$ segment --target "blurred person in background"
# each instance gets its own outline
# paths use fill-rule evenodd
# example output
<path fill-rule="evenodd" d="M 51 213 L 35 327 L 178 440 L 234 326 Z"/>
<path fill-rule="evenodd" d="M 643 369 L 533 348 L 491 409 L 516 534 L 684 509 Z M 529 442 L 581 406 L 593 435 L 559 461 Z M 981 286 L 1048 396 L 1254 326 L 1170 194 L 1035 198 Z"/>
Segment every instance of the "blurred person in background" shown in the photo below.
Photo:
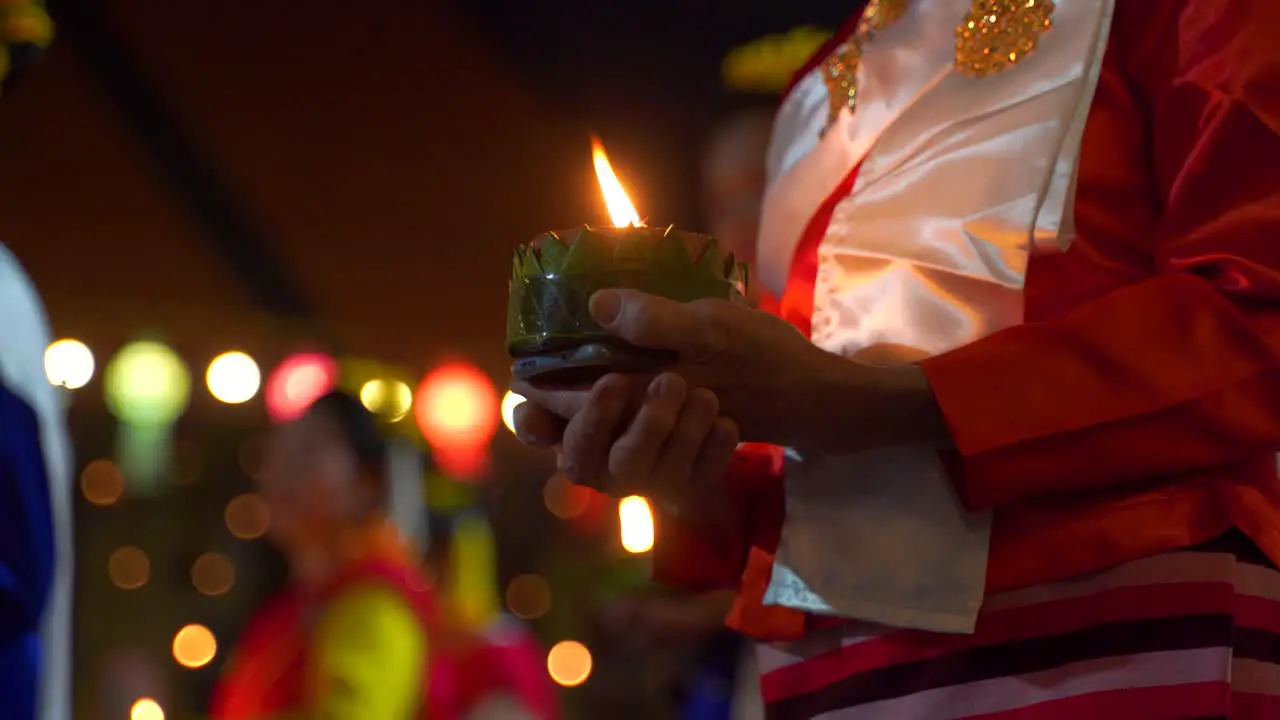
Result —
<path fill-rule="evenodd" d="M 72 608 L 72 502 L 70 498 L 70 445 L 62 403 L 45 372 L 44 353 L 51 340 L 44 303 L 13 253 L 0 244 L 0 699 L 4 704 L 4 718 L 62 720 L 70 718 L 70 632 Z M 8 94 L 52 39 L 52 23 L 40 4 L 19 0 L 0 4 L 0 95 Z"/>
<path fill-rule="evenodd" d="M 17 259 L 0 244 L 0 693 L 4 718 L 60 720 L 69 718 L 71 597 L 72 566 L 70 476 L 71 452 L 59 390 L 49 383 L 42 359 L 51 339 L 43 304 Z"/>
<path fill-rule="evenodd" d="M 284 716 L 375 720 L 493 718 L 554 720 L 554 695 L 526 675 L 528 647 L 515 642 L 509 649 L 479 627 L 478 617 L 492 622 L 494 599 L 476 604 L 483 594 L 467 592 L 450 568 L 474 561 L 475 534 L 459 543 L 437 542 L 437 553 L 465 552 L 460 564 L 436 558 L 426 563 L 432 574 L 447 579 L 438 595 L 417 552 L 387 516 L 387 448 L 375 417 L 352 395 L 336 390 L 318 399 L 300 419 L 276 429 L 259 490 L 271 511 L 271 537 L 287 557 L 292 575 L 289 587 L 257 612 L 243 632 L 214 695 L 211 714 L 215 720 L 254 720 Z M 479 566 L 492 570 L 493 563 L 480 558 Z"/>
<path fill-rule="evenodd" d="M 487 521 L 477 509 L 460 509 L 450 513 L 440 512 L 430 513 L 427 524 L 429 539 L 426 561 L 427 572 L 440 599 L 441 610 L 449 622 L 477 639 L 475 650 L 454 664 L 454 681 L 461 704 L 471 709 L 468 716 L 474 720 L 503 718 L 509 720 L 555 720 L 560 716 L 557 689 L 547 673 L 544 650 L 524 621 L 502 612 L 498 589 L 495 541 Z"/>
<path fill-rule="evenodd" d="M 439 610 L 414 551 L 386 516 L 386 448 L 374 417 L 352 396 L 335 390 L 317 400 L 299 420 L 276 428 L 260 490 L 271 511 L 271 537 L 287 557 L 292 575 L 288 588 L 258 611 L 244 630 L 213 696 L 212 717 L 218 720 L 246 720 L 287 716 L 401 720 L 419 717 L 452 718 L 457 712 L 448 683 L 432 681 L 427 649 L 438 652 L 450 644 L 450 629 L 439 620 Z"/>
<path fill-rule="evenodd" d="M 3 718 L 17 720 L 65 720 L 70 717 L 71 592 L 72 582 L 71 452 L 62 402 L 46 374 L 43 355 L 52 339 L 43 303 L 17 258 L 0 244 L 0 700 Z M 0 3 L 0 95 L 11 92 L 14 82 L 52 39 L 52 25 L 41 5 L 25 0 Z"/>
<path fill-rule="evenodd" d="M 754 273 L 757 241 L 766 181 L 766 160 L 774 118 L 782 91 L 812 53 L 828 39 L 830 32 L 803 26 L 783 35 L 770 35 L 732 50 L 723 61 L 722 76 L 726 88 L 725 105 L 707 138 L 701 164 L 705 230 Z M 645 638 L 645 643 L 692 652 L 693 671 L 679 687 L 680 716 L 686 720 L 726 720 L 764 717 L 752 648 L 724 624 L 737 592 L 728 589 L 692 595 L 656 592 L 633 595 L 614 602 L 605 612 L 606 625 L 615 635 Z M 763 310 L 777 313 L 777 299 L 757 282 L 750 284 L 752 303 Z M 744 452 L 770 453 L 766 448 L 744 448 Z"/>

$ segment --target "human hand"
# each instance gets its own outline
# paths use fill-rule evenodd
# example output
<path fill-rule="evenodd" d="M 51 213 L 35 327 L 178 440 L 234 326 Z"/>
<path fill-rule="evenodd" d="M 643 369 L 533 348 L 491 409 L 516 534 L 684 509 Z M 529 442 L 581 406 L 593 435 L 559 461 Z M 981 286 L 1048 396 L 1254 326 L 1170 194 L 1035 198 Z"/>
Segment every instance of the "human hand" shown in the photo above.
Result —
<path fill-rule="evenodd" d="M 691 388 L 681 376 L 666 371 L 653 378 L 609 374 L 588 390 L 544 391 L 518 383 L 516 390 L 531 399 L 516 408 L 515 426 L 520 437 L 533 444 L 556 446 L 559 471 L 576 484 L 592 487 L 616 496 L 634 493 L 649 495 L 673 513 L 707 515 L 716 504 L 704 491 L 720 481 L 739 441 L 735 423 L 719 416 L 719 400 L 706 389 Z"/>
<path fill-rule="evenodd" d="M 591 298 L 590 308 L 594 319 L 604 329 L 636 346 L 676 351 L 680 360 L 671 370 L 683 377 L 691 387 L 711 390 L 718 400 L 720 414 L 734 421 L 745 441 L 811 445 L 810 431 L 818 424 L 815 409 L 831 400 L 829 389 L 848 375 L 853 364 L 816 347 L 784 320 L 740 304 L 711 299 L 682 303 L 632 290 L 603 290 Z M 558 422 L 529 412 L 538 406 L 567 421 L 584 405 L 586 395 L 575 392 L 550 392 L 522 385 L 516 390 L 535 403 L 526 410 L 528 438 L 547 440 L 557 437 Z"/>

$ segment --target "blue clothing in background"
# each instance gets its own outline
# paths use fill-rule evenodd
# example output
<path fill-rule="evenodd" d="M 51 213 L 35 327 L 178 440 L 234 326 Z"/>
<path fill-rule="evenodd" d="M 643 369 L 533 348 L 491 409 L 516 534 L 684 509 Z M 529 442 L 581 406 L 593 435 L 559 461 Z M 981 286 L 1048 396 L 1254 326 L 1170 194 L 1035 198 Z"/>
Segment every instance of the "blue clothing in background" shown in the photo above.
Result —
<path fill-rule="evenodd" d="M 51 337 L 41 298 L 15 257 L 0 244 L 0 720 L 68 720 L 70 716 L 71 536 L 70 453 L 64 410 L 57 391 L 47 380 L 43 358 Z"/>
<path fill-rule="evenodd" d="M 40 438 L 40 427 L 34 410 L 6 386 L 0 384 L 0 698 L 4 699 L 4 718 L 33 718 L 37 716 L 37 695 L 43 663 L 40 638 L 42 617 L 52 584 L 55 559 L 55 540 L 49 496 L 49 485 Z"/>
<path fill-rule="evenodd" d="M 735 683 L 742 649 L 742 639 L 732 632 L 723 632 L 711 639 L 698 653 L 694 675 L 687 687 L 681 710 L 681 719 L 686 720 L 729 720 L 732 716 Z"/>

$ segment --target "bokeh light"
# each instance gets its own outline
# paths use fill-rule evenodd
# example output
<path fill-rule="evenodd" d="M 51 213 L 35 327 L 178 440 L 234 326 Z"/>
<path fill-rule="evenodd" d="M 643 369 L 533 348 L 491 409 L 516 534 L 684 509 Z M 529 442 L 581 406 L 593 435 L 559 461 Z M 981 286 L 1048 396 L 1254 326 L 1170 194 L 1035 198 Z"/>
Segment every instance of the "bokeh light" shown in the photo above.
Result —
<path fill-rule="evenodd" d="M 499 400 L 493 383 L 487 375 L 472 365 L 456 362 L 443 365 L 427 374 L 419 386 L 415 399 L 414 407 L 417 423 L 425 439 L 437 450 L 445 449 L 472 450 L 482 447 L 491 440 L 500 420 Z"/>
<path fill-rule="evenodd" d="M 95 362 L 93 354 L 85 344 L 75 339 L 66 338 L 55 341 L 48 346 L 44 354 L 44 367 L 47 379 L 52 385 L 59 386 L 74 390 L 86 386 L 92 378 L 95 368 Z"/>
<path fill-rule="evenodd" d="M 150 562 L 146 553 L 137 547 L 127 546 L 115 550 L 108 559 L 108 574 L 112 583 L 122 589 L 130 590 L 140 588 L 149 581 Z"/>
<path fill-rule="evenodd" d="M 338 382 L 339 370 L 337 362 L 327 355 L 316 353 L 300 353 L 288 357 L 277 366 L 268 377 L 264 397 L 268 414 L 275 422 L 288 422 L 302 415 L 313 402 L 334 388 Z"/>
<path fill-rule="evenodd" d="M 206 372 L 206 384 L 210 393 L 215 399 L 228 404 L 238 404 L 246 402 L 256 395 L 261 385 L 261 372 L 256 362 L 248 354 L 238 351 L 230 351 L 219 355 L 210 362 Z"/>
<path fill-rule="evenodd" d="M 569 520 L 582 514 L 590 506 L 592 490 L 572 484 L 563 474 L 557 474 L 550 477 L 543 487 L 544 504 L 552 515 L 563 520 Z"/>
<path fill-rule="evenodd" d="M 130 710 L 130 720 L 164 720 L 165 714 L 162 708 L 157 701 L 151 698 L 144 697 L 138 699 L 132 703 Z"/>
<path fill-rule="evenodd" d="M 207 552 L 198 557 L 191 567 L 191 577 L 194 587 L 202 594 L 209 596 L 215 596 L 223 594 L 230 590 L 235 581 L 235 567 L 231 560 L 225 555 L 215 552 Z"/>
<path fill-rule="evenodd" d="M 81 474 L 80 481 L 81 491 L 86 500 L 93 504 L 101 506 L 109 506 L 119 501 L 125 490 L 125 481 L 123 475 L 118 468 L 112 461 L 104 459 L 97 459 L 87 464 Z"/>
<path fill-rule="evenodd" d="M 359 398 L 366 409 L 390 422 L 397 422 L 407 415 L 413 403 L 413 393 L 407 383 L 394 379 L 376 378 L 362 384 L 359 394 Z"/>
<path fill-rule="evenodd" d="M 590 651 L 580 642 L 567 640 L 559 642 L 550 649 L 547 656 L 547 667 L 549 675 L 558 684 L 565 687 L 575 687 L 584 683 L 589 677 L 592 671 L 593 663 Z"/>
<path fill-rule="evenodd" d="M 167 345 L 154 341 L 136 341 L 125 346 L 109 361 L 104 374 L 105 400 L 112 414 L 121 421 L 140 426 L 162 426 L 173 422 L 186 409 L 190 394 L 190 373 L 182 359 Z"/>
<path fill-rule="evenodd" d="M 653 548 L 655 536 L 653 516 L 648 501 L 641 496 L 628 496 L 619 501 L 618 509 L 622 544 L 624 549 L 632 553 L 645 553 Z"/>
<path fill-rule="evenodd" d="M 172 645 L 173 658 L 182 666 L 191 669 L 203 667 L 213 660 L 217 651 L 217 644 L 213 633 L 205 626 L 198 624 L 187 624 L 175 634 Z"/>
<path fill-rule="evenodd" d="M 514 578 L 508 583 L 505 593 L 506 604 L 510 611 L 518 617 L 528 620 L 533 620 L 541 617 L 549 611 L 551 604 L 551 589 L 545 578 L 535 574 L 523 574 Z"/>
<path fill-rule="evenodd" d="M 514 413 L 516 408 L 527 400 L 522 396 L 509 390 L 503 396 L 501 407 L 501 415 L 503 423 L 508 430 L 514 434 L 516 432 L 514 426 Z"/>
<path fill-rule="evenodd" d="M 250 540 L 258 538 L 265 534 L 269 526 L 270 518 L 269 510 L 262 498 L 253 493 L 246 493 L 233 498 L 225 508 L 224 519 L 228 530 L 234 537 L 245 540 Z"/>

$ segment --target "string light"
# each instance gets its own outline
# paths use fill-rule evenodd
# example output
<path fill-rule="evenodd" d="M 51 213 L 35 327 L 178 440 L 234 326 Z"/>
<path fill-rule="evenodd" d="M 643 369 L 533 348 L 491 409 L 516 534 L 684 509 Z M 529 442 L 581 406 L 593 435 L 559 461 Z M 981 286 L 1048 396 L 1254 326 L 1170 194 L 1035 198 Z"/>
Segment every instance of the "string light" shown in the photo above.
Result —
<path fill-rule="evenodd" d="M 198 624 L 188 624 L 182 628 L 175 634 L 172 646 L 173 657 L 182 666 L 191 669 L 198 669 L 212 661 L 216 654 L 217 648 L 216 640 L 212 632 L 205 626 Z"/>
<path fill-rule="evenodd" d="M 145 697 L 136 699 L 130 709 L 130 720 L 165 720 L 165 714 L 162 708 L 156 700 L 148 697 Z"/>
<path fill-rule="evenodd" d="M 206 374 L 206 384 L 210 393 L 215 399 L 228 404 L 241 404 L 251 399 L 257 394 L 261 384 L 261 373 L 257 364 L 248 354 L 238 351 L 230 351 L 217 356 L 209 364 Z"/>
<path fill-rule="evenodd" d="M 547 656 L 547 667 L 549 675 L 558 684 L 564 687 L 575 687 L 584 683 L 589 677 L 593 668 L 593 661 L 591 653 L 586 646 L 579 642 L 567 640 L 558 643 L 552 647 Z"/>
<path fill-rule="evenodd" d="M 95 368 L 95 359 L 89 348 L 82 342 L 68 337 L 51 343 L 44 352 L 44 367 L 47 379 L 52 385 L 59 386 L 74 390 L 83 387 L 89 383 L 93 376 Z"/>

